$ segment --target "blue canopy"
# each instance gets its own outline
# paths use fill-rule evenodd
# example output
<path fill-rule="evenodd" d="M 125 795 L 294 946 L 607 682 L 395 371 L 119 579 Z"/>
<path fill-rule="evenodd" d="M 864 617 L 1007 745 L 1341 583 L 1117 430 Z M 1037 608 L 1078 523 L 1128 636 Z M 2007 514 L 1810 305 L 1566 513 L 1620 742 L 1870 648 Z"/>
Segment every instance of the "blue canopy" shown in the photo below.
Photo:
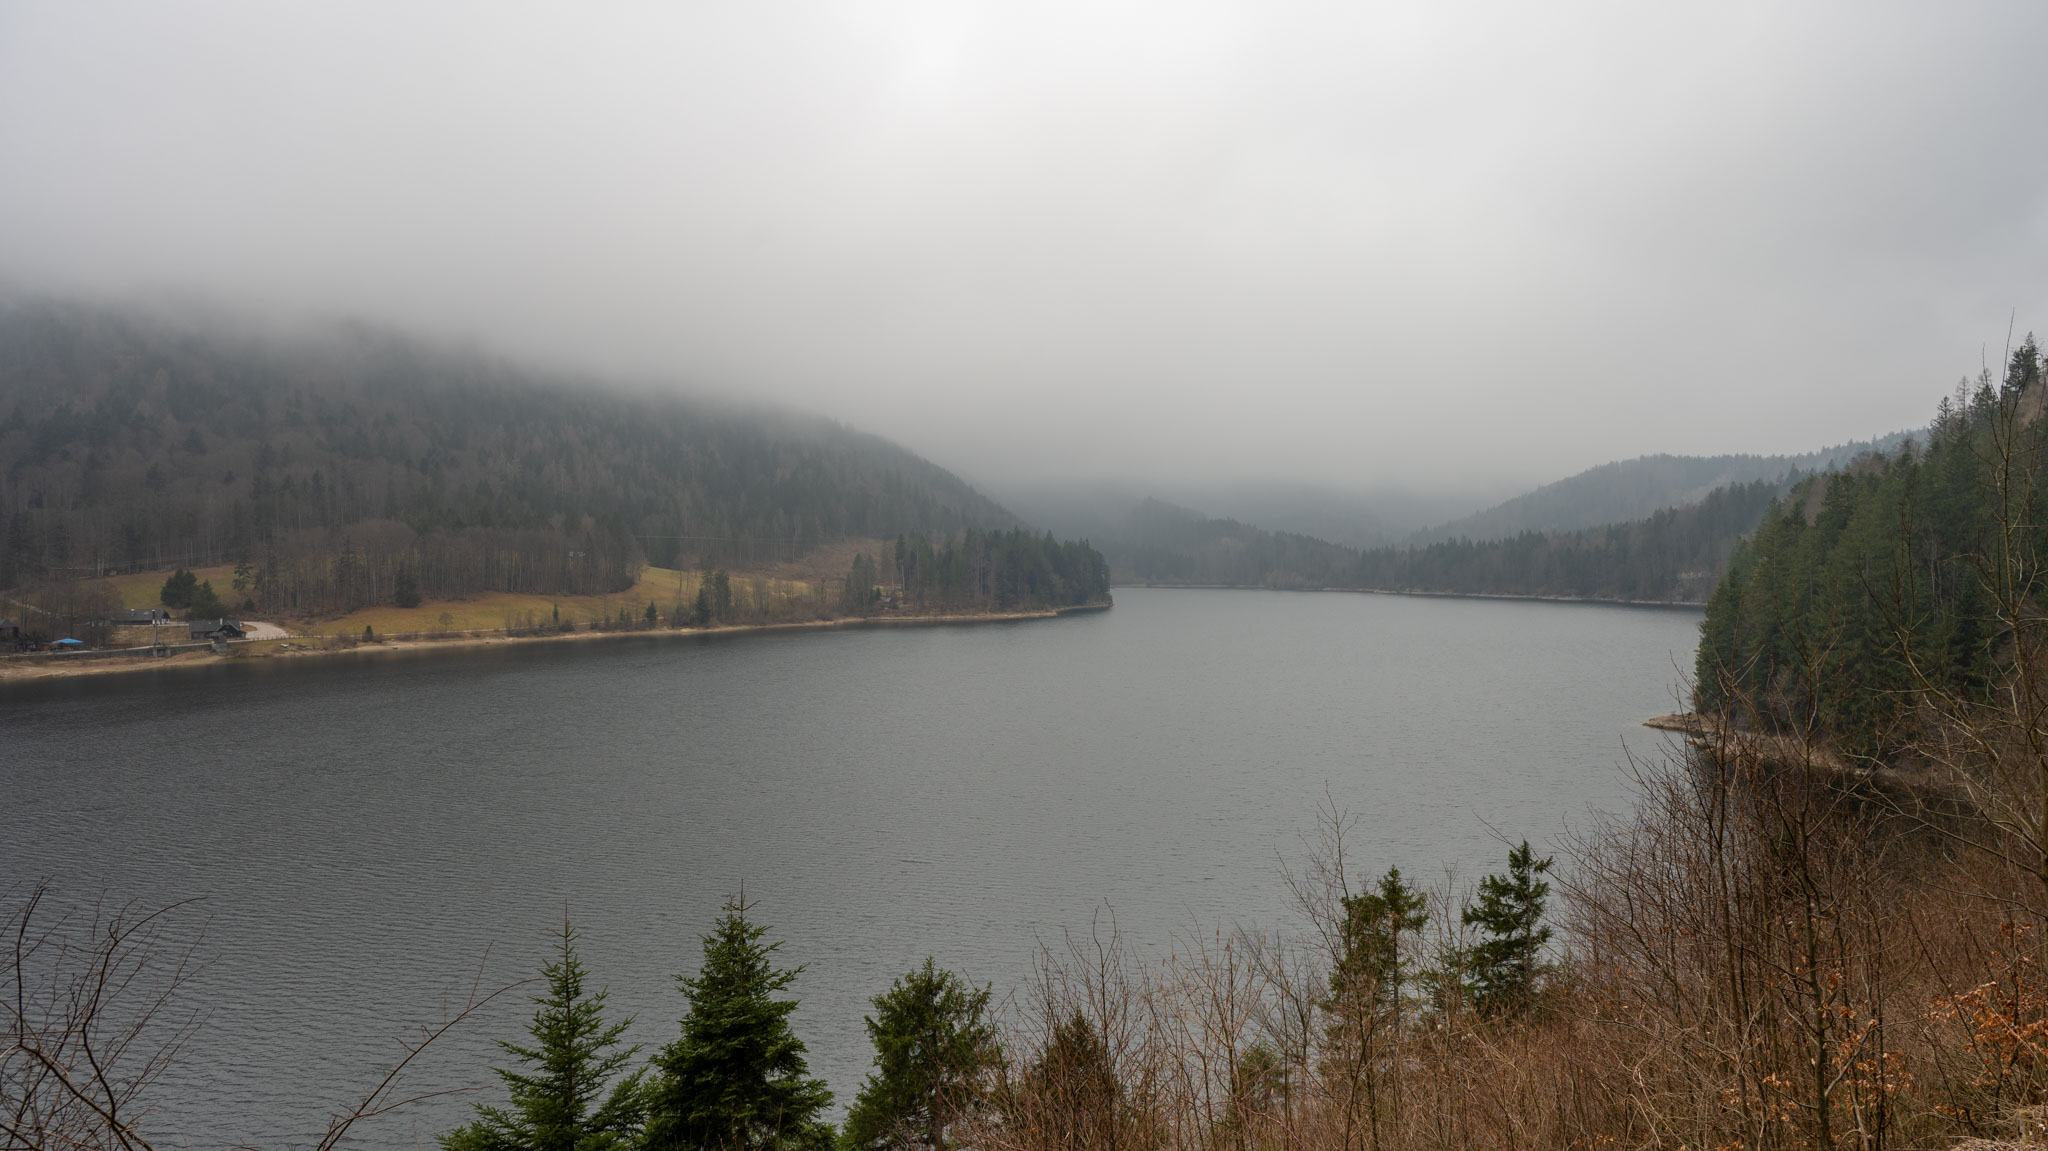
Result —
<path fill-rule="evenodd" d="M 52 646 L 63 647 L 71 647 L 82 648 L 86 646 L 83 641 L 78 640 L 74 638 L 63 638 L 53 641 Z"/>

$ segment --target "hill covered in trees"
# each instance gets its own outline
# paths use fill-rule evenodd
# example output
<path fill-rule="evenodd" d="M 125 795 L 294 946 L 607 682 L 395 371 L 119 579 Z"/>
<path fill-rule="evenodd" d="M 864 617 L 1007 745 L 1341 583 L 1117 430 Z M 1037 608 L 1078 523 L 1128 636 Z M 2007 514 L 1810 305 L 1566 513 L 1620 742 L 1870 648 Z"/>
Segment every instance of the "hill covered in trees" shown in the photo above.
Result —
<path fill-rule="evenodd" d="M 2032 658 L 2048 596 L 2039 565 L 2048 537 L 2041 518 L 2048 501 L 2041 359 L 2031 335 L 1996 382 L 1988 373 L 1942 403 L 1926 444 L 1831 475 L 1806 478 L 1772 508 L 1753 538 L 1737 551 L 1708 608 L 1697 665 L 1699 705 L 1709 711 L 1729 709 L 1770 729 L 1818 738 L 1849 754 L 1885 761 L 1926 738 L 1936 712 L 1980 708 Z"/>
<path fill-rule="evenodd" d="M 1159 500 L 1146 498 L 1099 537 L 1117 579 L 1144 583 L 1299 588 L 1340 586 L 1356 563 L 1357 551 L 1307 535 L 1270 531 L 1233 519 L 1215 518 Z"/>
<path fill-rule="evenodd" d="M 1714 489 L 1697 503 L 1659 510 L 1641 519 L 1574 531 L 1525 531 L 1507 539 L 1478 541 L 1460 538 L 1419 547 L 1374 549 L 1361 555 L 1359 581 L 1363 586 L 1472 594 L 1507 594 L 1640 601 L 1701 602 L 1711 591 L 1742 536 L 1754 528 L 1785 484 L 1782 480 L 1760 479 Z"/>
<path fill-rule="evenodd" d="M 1900 432 L 1873 440 L 1851 442 L 1795 455 L 1736 454 L 1705 457 L 1658 454 L 1600 465 L 1503 500 L 1480 492 L 1454 475 L 1437 479 L 1435 488 L 1417 489 L 1385 486 L 1367 490 L 1277 481 L 1141 484 L 1108 480 L 1088 482 L 1048 480 L 1004 489 L 1005 505 L 1059 533 L 1101 541 L 1131 533 L 1149 501 L 1185 509 L 1201 509 L 1196 518 L 1232 521 L 1363 550 L 1467 540 L 1485 542 L 1534 533 L 1572 532 L 1647 519 L 1661 511 L 1698 504 L 1718 489 L 1837 469 L 1868 452 L 1895 452 L 1910 433 Z"/>
<path fill-rule="evenodd" d="M 1482 541 L 1513 538 L 1529 532 L 1573 531 L 1648 518 L 1659 511 L 1700 503 L 1718 489 L 1837 469 L 1866 453 L 1895 451 L 1909 435 L 1901 432 L 1871 441 L 1857 441 L 1794 456 L 1737 454 L 1706 457 L 1659 454 L 1601 465 L 1541 487 L 1476 513 L 1418 532 L 1411 542 L 1421 544 L 1463 539 Z"/>
<path fill-rule="evenodd" d="M 1127 490 L 1105 485 L 1040 489 L 1035 507 L 1055 524 L 1084 532 L 1107 555 L 1117 581 L 1169 585 L 1369 590 L 1703 603 L 1721 577 L 1739 539 L 1760 524 L 1771 503 L 1816 470 L 1838 469 L 1859 458 L 1897 450 L 1908 440 L 1904 433 L 1793 456 L 1647 457 L 1593 468 L 1447 525 L 1391 541 L 1385 531 L 1371 527 L 1339 537 L 1284 527 L 1311 513 L 1338 528 L 1370 513 L 1366 502 L 1345 503 L 1315 489 L 1266 490 L 1267 502 L 1283 519 L 1212 515 L 1166 499 L 1132 497 Z M 1300 504 L 1292 518 L 1284 514 L 1290 499 Z"/>
<path fill-rule="evenodd" d="M 742 567 L 805 554 L 827 540 L 1009 532 L 1017 519 L 950 473 L 893 444 L 816 417 L 617 389 L 360 327 L 289 337 L 256 337 L 64 302 L 32 301 L 0 305 L 0 588 L 134 571 L 246 562 L 252 573 L 251 597 L 263 611 L 339 612 L 413 593 L 440 599 L 489 591 L 584 595 L 628 588 L 641 565 Z"/>
<path fill-rule="evenodd" d="M 1037 534 L 1017 528 L 1007 532 L 970 532 L 938 541 L 922 535 L 900 536 L 883 560 L 887 569 L 858 555 L 846 584 L 851 594 L 868 594 L 871 603 L 885 584 L 894 588 L 900 606 L 917 612 L 1007 611 L 1022 607 L 1067 607 L 1106 601 L 1109 595 L 1109 567 L 1103 556 L 1084 541 L 1058 541 L 1051 533 Z"/>
<path fill-rule="evenodd" d="M 1269 531 L 1234 520 L 1211 518 L 1158 501 L 1146 501 L 1100 541 L 1118 579 L 1157 584 L 1254 586 L 1290 589 L 1345 589 L 1681 602 L 1701 602 L 1714 585 L 1741 536 L 1753 528 L 1786 485 L 1782 481 L 1758 480 L 1715 490 L 1694 505 L 1660 510 L 1642 519 L 1571 532 L 1525 532 L 1501 541 L 1450 540 L 1417 547 L 1349 548 L 1305 535 Z"/>
<path fill-rule="evenodd" d="M 1498 497 L 1496 493 L 1422 491 L 1388 486 L 1363 491 L 1305 482 L 1241 480 L 1237 481 L 1144 483 L 1112 480 L 1042 482 L 1006 484 L 999 493 L 1004 504 L 1031 522 L 1044 525 L 1061 535 L 1099 540 L 1115 533 L 1135 509 L 1148 500 L 1202 512 L 1206 518 L 1228 519 L 1355 548 L 1368 548 L 1405 543 L 1431 525 L 1460 517 Z"/>

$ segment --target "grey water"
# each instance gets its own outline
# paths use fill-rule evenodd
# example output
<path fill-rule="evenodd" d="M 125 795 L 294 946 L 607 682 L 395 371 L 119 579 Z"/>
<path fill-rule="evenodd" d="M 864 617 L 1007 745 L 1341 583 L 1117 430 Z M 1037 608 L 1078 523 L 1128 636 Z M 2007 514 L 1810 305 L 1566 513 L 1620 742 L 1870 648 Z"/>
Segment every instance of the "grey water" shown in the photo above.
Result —
<path fill-rule="evenodd" d="M 1504 855 L 1500 836 L 1550 843 L 1591 812 L 1629 803 L 1623 748 L 1654 752 L 1662 741 L 1639 721 L 1668 710 L 1697 639 L 1697 612 L 1559 603 L 1237 591 L 1119 589 L 1113 611 L 1049 621 L 689 639 L 659 637 L 389 657 L 284 661 L 0 690 L 0 890 L 48 879 L 62 900 L 198 901 L 172 917 L 175 938 L 203 926 L 203 967 L 178 1002 L 205 1018 L 158 1093 L 148 1129 L 161 1147 L 307 1146 L 402 1053 L 396 1041 L 469 991 L 533 973 L 567 907 L 592 976 L 649 1051 L 672 1038 L 684 1004 L 672 977 L 695 969 L 701 935 L 741 884 L 789 963 L 803 963 L 796 1023 L 818 1072 L 846 1102 L 866 1071 L 865 1001 L 926 955 L 1004 993 L 1027 977 L 1035 948 L 1110 911 L 1135 947 L 1163 955 L 1178 930 L 1287 920 L 1278 859 L 1297 857 L 1325 793 L 1355 814 L 1359 870 L 1476 876 Z M 405 1080 L 409 1093 L 484 1085 L 481 1094 L 437 1097 L 357 1127 L 357 1146 L 426 1146 L 492 1093 L 493 1039 L 516 1038 L 531 1006 L 508 995 L 431 1050 Z"/>

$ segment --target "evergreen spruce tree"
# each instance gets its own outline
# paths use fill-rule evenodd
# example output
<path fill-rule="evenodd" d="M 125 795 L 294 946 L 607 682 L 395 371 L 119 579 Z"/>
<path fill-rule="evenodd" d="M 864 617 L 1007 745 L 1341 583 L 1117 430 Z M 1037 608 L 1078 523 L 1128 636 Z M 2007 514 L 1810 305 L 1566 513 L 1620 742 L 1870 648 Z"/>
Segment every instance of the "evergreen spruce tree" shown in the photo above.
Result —
<path fill-rule="evenodd" d="M 1551 929 L 1542 923 L 1551 886 L 1539 877 L 1554 865 L 1554 856 L 1536 860 L 1526 839 L 1510 852 L 1508 875 L 1489 875 L 1481 881 L 1478 903 L 1466 907 L 1461 918 L 1465 925 L 1478 927 L 1485 938 L 1471 948 L 1466 960 L 1468 986 L 1477 1007 L 1488 1015 L 1510 1015 L 1524 1013 L 1533 1005 L 1538 980 L 1544 972 L 1541 950 L 1551 937 Z"/>
<path fill-rule="evenodd" d="M 710 607 L 712 617 L 721 622 L 728 620 L 733 614 L 734 602 L 731 581 L 728 573 L 721 569 L 713 572 L 710 581 Z"/>
<path fill-rule="evenodd" d="M 440 1138 L 444 1151 L 609 1151 L 633 1146 L 639 1133 L 644 1105 L 641 1071 L 617 1077 L 640 1048 L 619 1046 L 630 1019 L 608 1026 L 602 1018 L 606 991 L 585 994 L 585 973 L 574 947 L 577 936 L 565 916 L 556 957 L 541 968 L 549 990 L 532 1000 L 539 1006 L 529 1027 L 532 1046 L 500 1042 L 527 1070 L 495 1072 L 510 1090 L 508 1107 L 477 1105 L 477 1120 Z"/>
<path fill-rule="evenodd" d="M 1339 954 L 1329 977 L 1329 998 L 1320 1005 L 1331 1020 L 1325 1033 L 1323 1073 L 1341 1100 L 1344 1111 L 1343 1143 L 1349 1147 L 1354 1125 L 1363 1119 L 1375 1147 L 1379 1145 L 1385 1104 L 1400 1102 L 1388 1089 L 1398 1087 L 1399 1075 L 1387 1076 L 1385 1064 L 1389 1046 L 1399 1035 L 1409 966 L 1402 953 L 1403 935 L 1419 933 L 1427 920 L 1424 896 L 1405 882 L 1397 868 L 1390 868 L 1374 888 L 1344 898 Z"/>
<path fill-rule="evenodd" d="M 922 965 L 870 1000 L 877 1013 L 864 1021 L 876 1051 L 874 1067 L 847 1116 L 841 1144 L 850 1151 L 944 1150 L 948 1128 L 956 1119 L 977 1109 L 985 1094 L 984 1074 L 1001 1059 L 994 1029 L 985 1019 L 992 989 L 975 989 L 954 973 L 937 969 L 929 956 Z"/>
<path fill-rule="evenodd" d="M 857 614 L 866 614 L 871 610 L 877 578 L 877 571 L 874 561 L 860 552 L 853 559 L 843 592 L 843 610 Z"/>
<path fill-rule="evenodd" d="M 2021 346 L 2012 352 L 2003 386 L 2003 394 L 2010 396 L 2016 395 L 2038 383 L 2042 377 L 2042 357 L 2033 332 L 2028 332 Z"/>
<path fill-rule="evenodd" d="M 179 568 L 165 582 L 160 591 L 160 602 L 170 609 L 184 609 L 190 606 L 198 587 L 198 580 L 195 574 L 183 568 Z"/>
<path fill-rule="evenodd" d="M 816 1151 L 833 1145 L 833 1129 L 821 1118 L 832 1097 L 824 1082 L 808 1076 L 804 1044 L 793 1034 L 788 1019 L 798 1001 L 776 998 L 803 969 L 776 969 L 771 960 L 780 943 L 763 943 L 767 929 L 746 918 L 751 906 L 741 897 L 727 901 L 713 932 L 703 938 L 704 960 L 696 978 L 677 978 L 690 1004 L 680 1036 L 653 1060 L 658 1073 L 650 1091 L 650 1107 L 644 1144 L 648 1151 Z"/>
<path fill-rule="evenodd" d="M 1343 953 L 1330 977 L 1331 1011 L 1343 1011 L 1347 1004 L 1362 1004 L 1375 1013 L 1396 1013 L 1409 972 L 1401 951 L 1402 935 L 1419 933 L 1428 921 L 1423 893 L 1405 882 L 1397 867 L 1391 867 L 1375 888 L 1344 899 Z"/>
<path fill-rule="evenodd" d="M 227 613 L 227 606 L 220 600 L 209 580 L 199 584 L 191 594 L 187 607 L 188 617 L 198 619 L 216 619 L 224 617 Z"/>
<path fill-rule="evenodd" d="M 1054 1026 L 1040 1055 L 1014 1082 L 1007 1084 L 997 1099 L 1005 1126 L 1025 1145 L 1073 1151 L 1131 1144 L 1118 1136 L 1136 1125 L 1137 1116 L 1131 1114 L 1107 1044 L 1080 1011 Z"/>

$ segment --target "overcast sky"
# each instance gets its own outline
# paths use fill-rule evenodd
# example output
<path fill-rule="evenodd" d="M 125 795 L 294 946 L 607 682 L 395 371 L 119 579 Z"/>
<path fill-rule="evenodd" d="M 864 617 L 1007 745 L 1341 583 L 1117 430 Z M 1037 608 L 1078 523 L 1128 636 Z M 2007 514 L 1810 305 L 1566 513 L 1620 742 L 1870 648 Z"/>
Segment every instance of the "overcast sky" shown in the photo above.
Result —
<path fill-rule="evenodd" d="M 1940 395 L 2004 343 L 2008 318 L 2048 331 L 2048 3 L 1274 3 L 729 3 L 690 5 L 35 3 L 0 1 L 0 280 L 36 292 L 199 297 L 233 309 L 369 318 L 562 363 L 794 403 L 887 435 L 991 485 L 1050 475 L 1204 481 L 1262 477 L 1349 485 L 1535 482 L 1644 452 L 1794 451 L 1925 422 Z"/>

